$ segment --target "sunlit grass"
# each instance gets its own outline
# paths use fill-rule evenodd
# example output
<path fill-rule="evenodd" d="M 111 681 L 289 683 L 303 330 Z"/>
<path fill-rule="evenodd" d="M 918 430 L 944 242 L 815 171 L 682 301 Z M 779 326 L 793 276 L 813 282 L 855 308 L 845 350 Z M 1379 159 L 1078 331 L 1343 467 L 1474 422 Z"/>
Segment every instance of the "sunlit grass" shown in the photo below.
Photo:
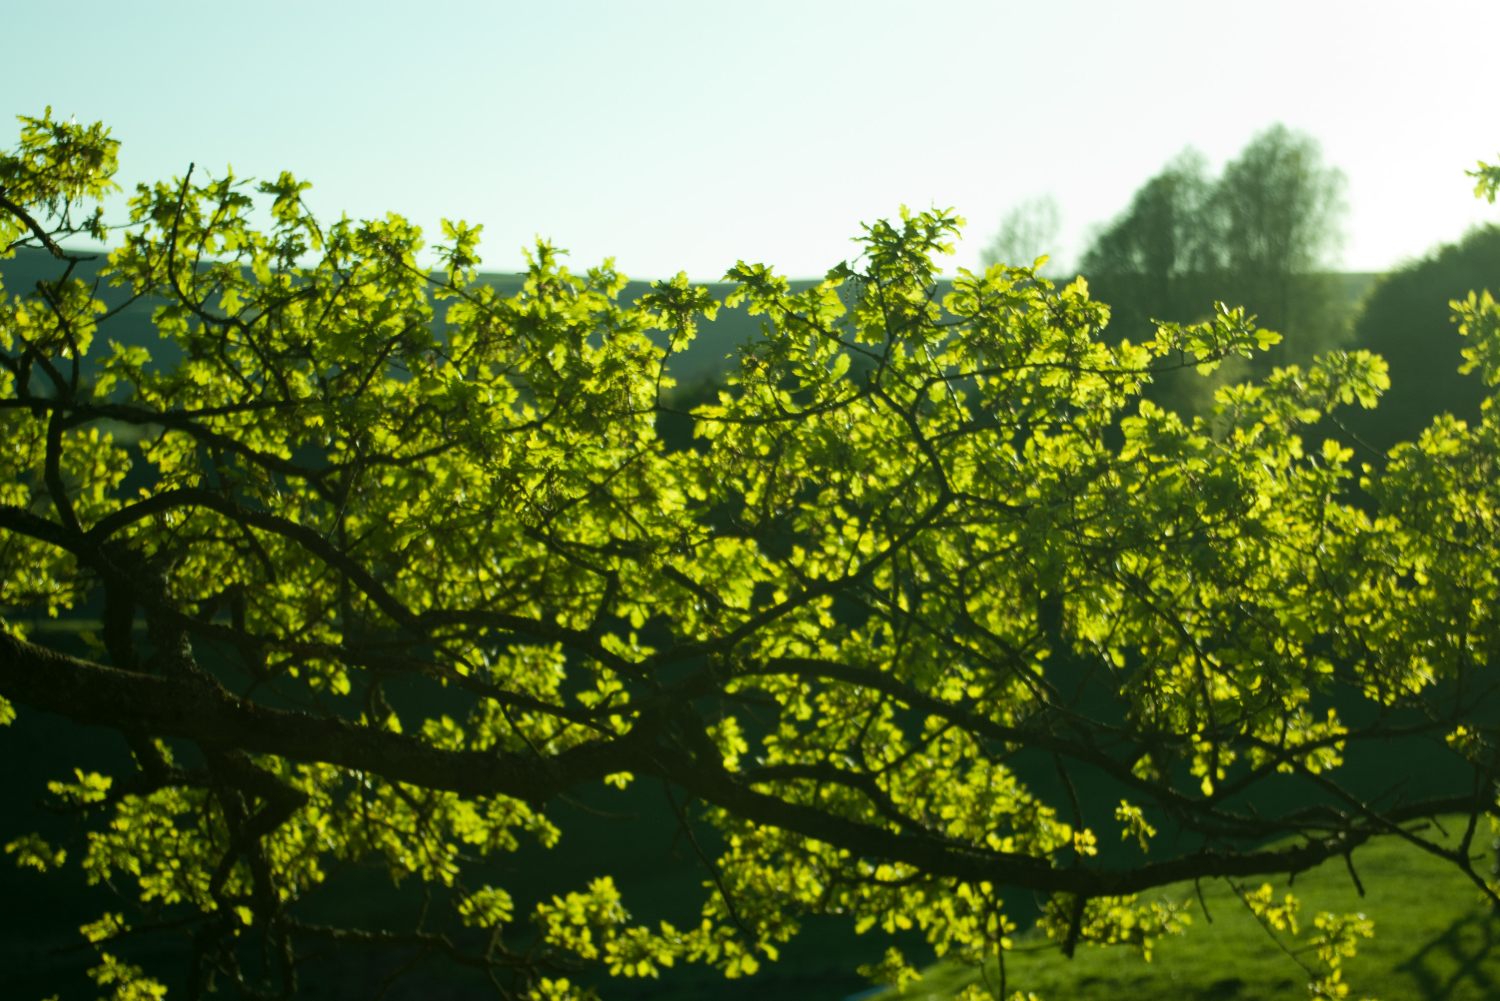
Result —
<path fill-rule="evenodd" d="M 1290 888 L 1303 901 L 1301 913 L 1307 925 L 1317 911 L 1362 912 L 1375 921 L 1375 938 L 1362 942 L 1358 956 L 1344 964 L 1351 998 L 1485 1001 L 1500 997 L 1500 921 L 1466 877 L 1449 864 L 1401 840 L 1384 839 L 1357 852 L 1354 863 L 1368 895 L 1361 899 L 1341 858 L 1299 876 Z M 1192 928 L 1183 936 L 1159 940 L 1148 965 L 1126 948 L 1080 948 L 1070 962 L 1057 946 L 1037 940 L 1020 940 L 1006 959 L 1007 991 L 1032 990 L 1048 1001 L 1078 1001 L 1170 998 L 1209 1001 L 1260 1001 L 1304 997 L 1308 976 L 1294 958 L 1277 946 L 1226 885 L 1203 883 L 1203 906 L 1199 906 L 1192 884 L 1167 887 L 1164 896 L 1195 901 Z M 904 992 L 878 994 L 879 999 L 946 999 L 979 977 L 976 971 L 940 963 Z M 1461 819 L 1446 824 L 1446 838 L 1453 844 L 1463 829 Z M 1488 835 L 1482 827 L 1474 847 L 1488 852 Z M 1484 858 L 1476 867 L 1486 872 L 1490 862 Z M 996 983 L 993 966 L 986 973 Z"/>

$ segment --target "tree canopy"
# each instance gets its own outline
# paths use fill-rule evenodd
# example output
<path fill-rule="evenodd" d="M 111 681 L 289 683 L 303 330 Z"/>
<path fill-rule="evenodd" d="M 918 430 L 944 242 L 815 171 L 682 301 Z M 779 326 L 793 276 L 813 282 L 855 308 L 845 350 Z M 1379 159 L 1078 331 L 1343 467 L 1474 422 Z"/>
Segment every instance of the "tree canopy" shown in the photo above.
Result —
<path fill-rule="evenodd" d="M 1175 881 L 1225 879 L 1278 935 L 1294 933 L 1293 903 L 1268 881 L 1359 850 L 1371 837 L 1406 837 L 1447 859 L 1492 898 L 1478 826 L 1494 814 L 1498 412 L 1489 398 L 1476 425 L 1441 418 L 1379 468 L 1359 469 L 1320 419 L 1342 406 L 1372 406 L 1389 379 L 1377 356 L 1343 351 L 1219 392 L 1213 416 L 1186 420 L 1141 398 L 1142 387 L 1176 365 L 1204 369 L 1275 342 L 1231 307 L 1196 325 L 1164 324 L 1144 343 L 1104 342 L 1108 307 L 1019 267 L 960 273 L 939 302 L 936 263 L 961 221 L 935 209 L 865 226 L 861 255 L 802 292 L 762 264 L 737 263 L 724 304 L 678 275 L 629 304 L 611 262 L 574 274 L 547 242 L 534 247 L 521 292 L 504 298 L 478 277 L 477 227 L 445 222 L 435 273 L 421 262 L 422 235 L 403 219 L 317 221 L 290 173 L 262 183 L 197 173 L 135 190 L 101 279 L 154 306 L 160 349 L 109 341 L 112 314 L 77 271 L 69 237 L 107 234 L 94 208 L 109 186 L 115 146 L 105 129 L 24 117 L 20 145 L 0 160 L 0 247 L 51 251 L 57 275 L 0 299 L 0 721 L 38 713 L 62 775 L 46 793 L 74 824 L 62 840 L 8 830 L 6 853 L 50 880 L 75 870 L 118 894 L 108 910 L 79 916 L 98 986 L 118 998 L 296 995 L 307 956 L 320 948 L 405 950 L 484 970 L 501 996 L 571 998 L 592 976 L 645 977 L 688 963 L 748 976 L 815 915 L 834 915 L 892 943 L 871 974 L 902 982 L 931 951 L 979 963 L 1001 957 L 1035 898 L 1043 930 L 1062 945 L 1151 942 L 1190 923 L 1194 904 L 1151 894 Z M 532 894 L 496 875 L 513 852 L 563 852 L 581 822 L 557 806 L 586 790 L 645 786 L 702 864 L 702 892 L 689 913 L 646 921 L 604 868 L 576 858 Z M 691 410 L 692 447 L 663 445 L 671 355 L 723 306 L 764 318 L 716 399 Z M 378 928 L 327 906 L 371 867 L 424 889 L 408 924 Z M 1340 961 L 1370 929 L 1359 915 L 1318 914 L 1301 927 L 1313 991 L 1342 993 Z M 1500 381 L 1500 308 L 1486 295 L 1458 305 L 1470 365 L 1490 388 Z M 128 755 L 114 773 L 69 769 L 69 720 L 114 730 Z M 149 968 L 129 950 L 152 933 L 188 942 L 184 969 Z M 80 650 L 26 625 L 36 609 L 93 623 Z M 1429 837 L 1423 821 L 1459 811 L 1470 819 L 1456 849 Z"/>

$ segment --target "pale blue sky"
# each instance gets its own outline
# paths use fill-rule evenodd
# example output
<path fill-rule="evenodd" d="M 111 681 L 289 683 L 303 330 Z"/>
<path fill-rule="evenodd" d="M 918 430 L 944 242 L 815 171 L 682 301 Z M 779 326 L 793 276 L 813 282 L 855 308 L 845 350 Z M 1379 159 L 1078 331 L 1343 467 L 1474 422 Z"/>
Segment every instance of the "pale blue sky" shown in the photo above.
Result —
<path fill-rule="evenodd" d="M 1053 194 L 1064 210 L 1060 260 L 1073 263 L 1091 228 L 1123 209 L 1134 190 L 1186 145 L 1201 149 L 1215 169 L 1274 121 L 1311 133 L 1348 177 L 1345 269 L 1383 270 L 1500 213 L 1474 200 L 1464 170 L 1500 151 L 1496 61 L 1500 56 L 1500 1 L 1259 2 L 1078 0 L 1044 3 L 643 0 L 262 2 L 0 0 L 7 39 L 3 111 L 103 119 L 122 142 L 122 183 L 179 176 L 187 165 L 264 177 L 287 168 L 315 184 L 310 200 L 322 214 L 364 216 L 400 211 L 434 234 L 441 216 L 483 223 L 486 269 L 513 270 L 537 233 L 569 249 L 578 268 L 612 255 L 630 276 L 717 279 L 737 258 L 764 261 L 793 276 L 815 275 L 852 253 L 859 222 L 895 213 L 900 204 L 954 206 L 970 223 L 951 267 L 972 266 L 1007 209 L 1025 198 Z"/>

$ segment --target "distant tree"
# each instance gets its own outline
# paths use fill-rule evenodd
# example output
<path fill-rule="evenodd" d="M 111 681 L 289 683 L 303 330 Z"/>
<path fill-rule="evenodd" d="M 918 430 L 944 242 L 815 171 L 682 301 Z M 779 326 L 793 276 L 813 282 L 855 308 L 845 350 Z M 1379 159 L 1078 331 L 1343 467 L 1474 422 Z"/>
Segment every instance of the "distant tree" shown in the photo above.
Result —
<path fill-rule="evenodd" d="M 1500 287 L 1500 228 L 1489 224 L 1382 278 L 1365 300 L 1353 325 L 1352 345 L 1379 353 L 1390 365 L 1392 385 L 1380 407 L 1371 412 L 1346 415 L 1345 422 L 1366 443 L 1382 451 L 1400 441 L 1414 438 L 1437 414 L 1448 413 L 1471 422 L 1478 420 L 1486 387 L 1460 374 L 1466 338 L 1455 327 L 1449 301 L 1463 299 L 1471 289 Z"/>
<path fill-rule="evenodd" d="M 1336 344 L 1344 335 L 1328 273 L 1341 238 L 1344 178 L 1341 171 L 1324 165 L 1317 140 L 1278 124 L 1257 135 L 1236 159 L 1227 164 L 1214 188 L 1210 207 L 1216 215 L 1224 270 L 1232 282 L 1229 293 L 1235 302 L 1249 306 L 1263 325 L 1289 335 L 1276 356 L 1287 359 L 1294 343 L 1303 356 Z"/>
<path fill-rule="evenodd" d="M 686 963 L 747 976 L 816 916 L 841 919 L 891 946 L 871 974 L 911 981 L 910 941 L 976 966 L 1004 955 L 1030 898 L 1055 944 L 1149 944 L 1182 928 L 1193 903 L 1149 892 L 1180 881 L 1225 879 L 1326 997 L 1344 993 L 1341 964 L 1371 928 L 1360 914 L 1319 914 L 1293 927 L 1295 902 L 1261 881 L 1341 857 L 1353 872 L 1369 839 L 1396 835 L 1427 848 L 1500 900 L 1474 862 L 1475 829 L 1496 807 L 1500 541 L 1488 527 L 1500 503 L 1500 405 L 1471 427 L 1440 422 L 1371 477 L 1377 517 L 1350 503 L 1351 452 L 1306 438 L 1322 415 L 1377 398 L 1387 379 L 1378 357 L 1350 351 L 1224 394 L 1216 423 L 1183 420 L 1139 398 L 1145 380 L 1174 365 L 1211 367 L 1276 340 L 1231 308 L 1126 345 L 1101 340 L 1105 311 L 1078 281 L 1061 288 L 1023 268 L 960 273 L 939 303 L 936 259 L 958 232 L 952 213 L 928 211 L 866 226 L 861 256 L 800 291 L 763 265 L 737 263 L 728 299 L 766 320 L 719 394 L 687 413 L 694 449 L 663 445 L 665 356 L 722 304 L 681 275 L 628 305 L 609 265 L 574 275 L 543 242 L 513 296 L 479 279 L 476 228 L 444 222 L 439 274 L 416 264 L 422 235 L 404 219 L 317 221 L 290 173 L 265 183 L 187 176 L 138 189 L 102 277 L 149 302 L 171 360 L 109 338 L 115 321 L 66 248 L 110 184 L 111 139 L 50 117 L 24 119 L 20 148 L 0 157 L 0 249 L 45 248 L 56 275 L 0 297 L 0 727 L 0 758 L 15 760 L 20 725 L 57 767 L 45 793 L 67 826 L 51 841 L 0 811 L 8 855 L 51 887 L 85 876 L 99 893 L 75 900 L 95 983 L 118 1001 L 184 996 L 291 997 L 330 949 L 359 953 L 388 982 L 430 959 L 477 971 L 498 997 L 580 998 L 583 977 L 649 977 Z M 565 809 L 578 795 L 628 795 L 702 864 L 700 891 L 674 911 L 621 892 L 612 855 L 548 864 L 575 839 L 620 821 Z M 1459 308 L 1485 384 L 1500 382 L 1500 306 L 1484 297 Z M 373 872 L 415 890 L 401 924 L 377 923 L 357 896 Z M 81 763 L 75 723 L 105 729 L 119 745 L 116 767 Z M 87 645 L 25 628 L 34 614 L 69 615 L 93 633 Z M 1428 835 L 1434 817 L 1464 815 L 1457 849 Z M 613 840 L 637 854 L 642 821 L 630 817 Z M 180 940 L 176 967 L 142 943 Z"/>
<path fill-rule="evenodd" d="M 1186 322 L 1203 318 L 1205 305 L 1217 300 L 1247 307 L 1262 325 L 1286 335 L 1280 345 L 1258 363 L 1242 362 L 1225 368 L 1217 382 L 1264 372 L 1270 363 L 1303 360 L 1342 342 L 1347 332 L 1346 308 L 1338 286 L 1329 274 L 1330 253 L 1340 240 L 1342 174 L 1322 165 L 1316 141 L 1277 125 L 1256 136 L 1216 180 L 1209 177 L 1203 157 L 1186 150 L 1136 193 L 1129 208 L 1099 232 L 1081 259 L 1080 271 L 1112 309 L 1111 330 L 1115 337 L 1144 337 L 1155 320 Z M 1200 411 L 1208 405 L 1214 383 L 1167 378 L 1154 395 L 1176 405 Z"/>
<path fill-rule="evenodd" d="M 1028 199 L 1018 204 L 1006 213 L 997 232 L 981 253 L 981 263 L 986 267 L 1003 264 L 1019 267 L 1029 267 L 1044 254 L 1054 257 L 1042 271 L 1050 273 L 1056 270 L 1056 257 L 1061 230 L 1061 212 L 1055 197 L 1049 195 Z"/>
<path fill-rule="evenodd" d="M 1203 156 L 1187 149 L 1136 192 L 1128 209 L 1098 233 L 1080 261 L 1080 273 L 1101 284 L 1095 290 L 1111 307 L 1122 328 L 1142 331 L 1153 319 L 1187 320 L 1204 311 L 1213 300 L 1205 296 L 1205 278 L 1219 275 L 1222 257 L 1221 237 L 1210 209 L 1213 188 Z"/>

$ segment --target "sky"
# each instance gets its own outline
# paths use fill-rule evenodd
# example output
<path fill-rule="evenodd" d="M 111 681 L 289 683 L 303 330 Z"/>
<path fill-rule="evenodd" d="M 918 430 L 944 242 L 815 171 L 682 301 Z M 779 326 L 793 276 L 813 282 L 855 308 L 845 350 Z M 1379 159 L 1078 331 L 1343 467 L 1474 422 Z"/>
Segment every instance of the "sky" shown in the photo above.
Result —
<path fill-rule="evenodd" d="M 1062 231 L 1052 256 L 1065 268 L 1076 262 L 1094 229 L 1122 211 L 1135 190 L 1187 146 L 1202 152 L 1215 172 L 1259 132 L 1278 121 L 1317 139 L 1326 163 L 1345 172 L 1345 238 L 1335 266 L 1348 271 L 1385 271 L 1500 216 L 1500 209 L 1475 200 L 1465 170 L 1500 155 L 1500 121 L 1495 102 L 1500 6 L 1495 0 L 1309 0 L 1245 3 L 1151 0 L 1049 0 L 1045 3 L 856 0 L 548 0 L 472 2 L 71 0 L 64 21 L 53 3 L 1 0 L 8 43 L 2 97 L 9 114 L 55 114 L 105 122 L 122 142 L 119 179 L 124 188 L 197 170 L 269 178 L 286 169 L 315 185 L 307 200 L 322 217 L 406 215 L 435 238 L 442 217 L 483 224 L 484 270 L 515 271 L 538 236 L 567 249 L 578 270 L 612 256 L 630 277 L 717 280 L 737 259 L 767 263 L 790 277 L 815 276 L 856 253 L 861 223 L 895 216 L 901 206 L 955 208 L 969 223 L 946 272 L 972 266 L 1010 208 L 1049 195 L 1061 205 Z"/>

